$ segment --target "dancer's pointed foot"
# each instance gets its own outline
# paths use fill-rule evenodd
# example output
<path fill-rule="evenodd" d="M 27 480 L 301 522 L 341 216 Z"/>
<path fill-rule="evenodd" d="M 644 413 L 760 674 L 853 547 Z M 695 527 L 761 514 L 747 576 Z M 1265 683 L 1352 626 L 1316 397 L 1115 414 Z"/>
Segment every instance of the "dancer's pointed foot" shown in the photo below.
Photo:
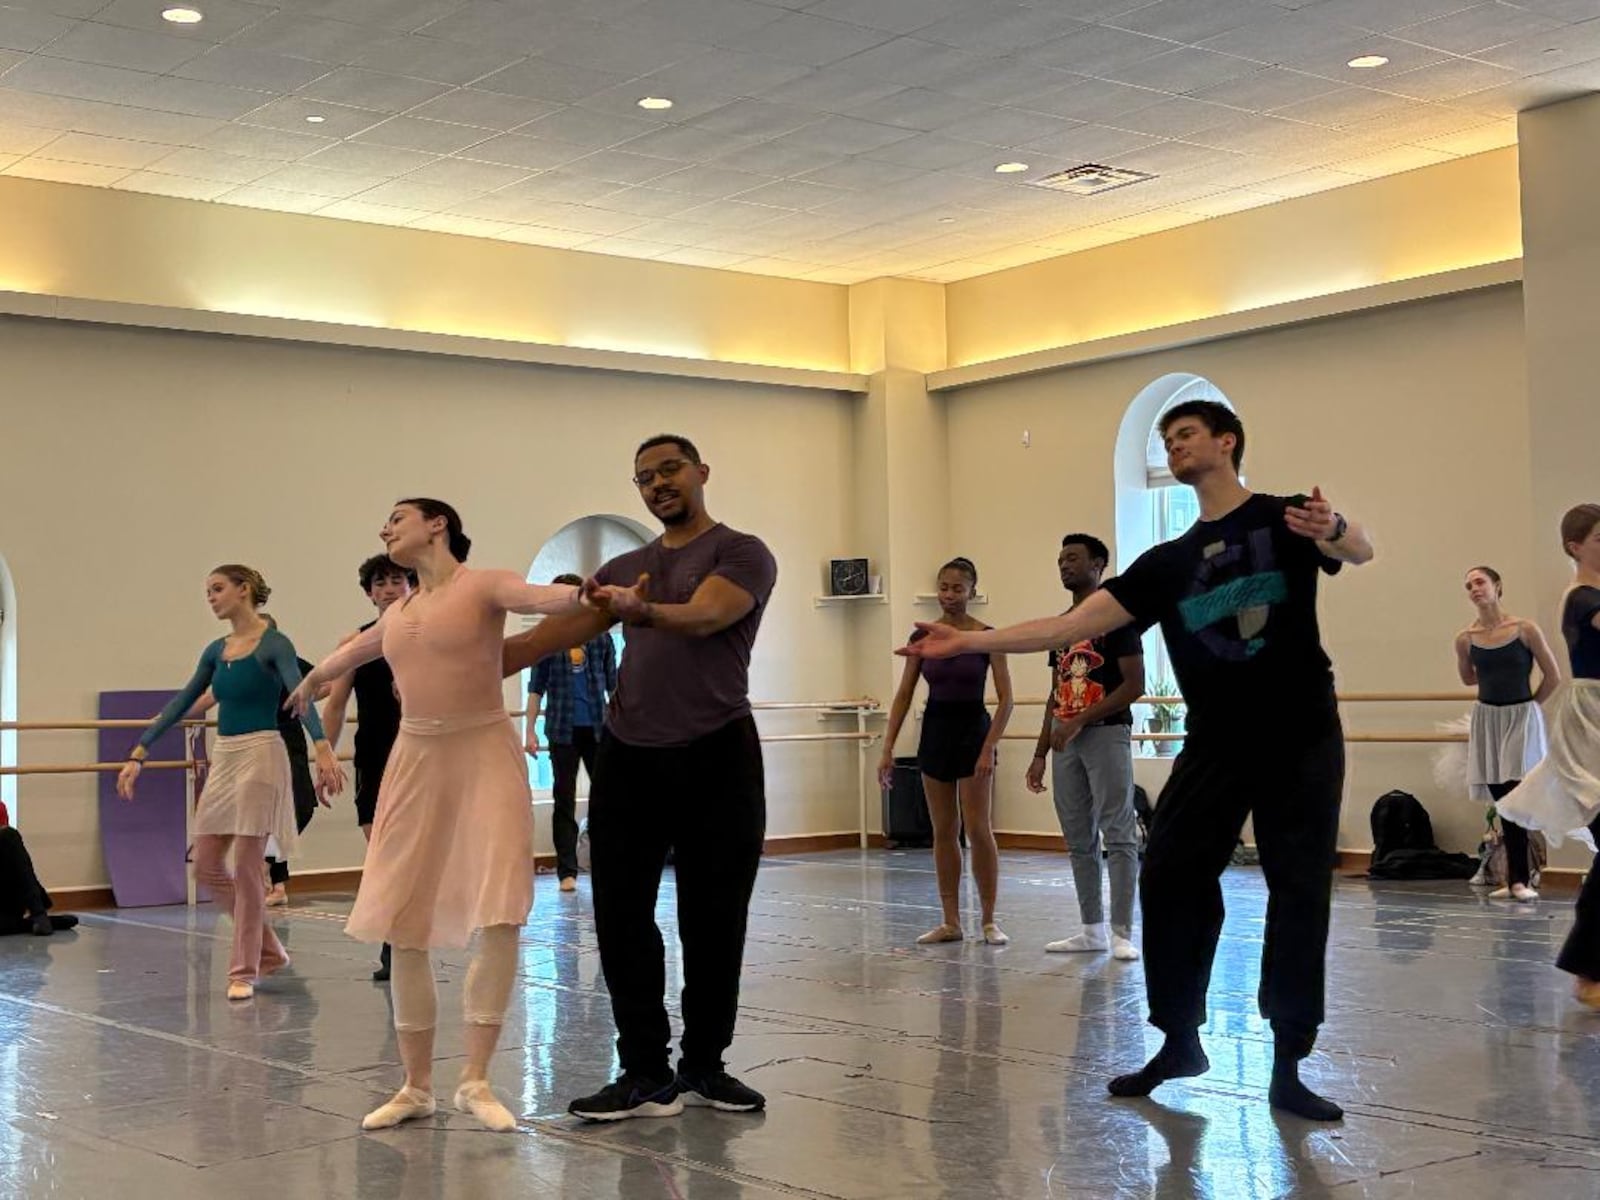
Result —
<path fill-rule="evenodd" d="M 1182 1034 L 1168 1034 L 1165 1043 L 1153 1058 L 1139 1071 L 1113 1078 L 1107 1086 L 1111 1094 L 1118 1097 L 1147 1097 L 1155 1088 L 1172 1079 L 1200 1076 L 1209 1070 L 1209 1061 L 1202 1048 L 1197 1031 L 1189 1031 Z"/>
<path fill-rule="evenodd" d="M 366 1115 L 362 1121 L 362 1128 L 369 1131 L 394 1127 L 406 1121 L 432 1116 L 436 1111 L 436 1101 L 431 1094 L 406 1085 L 389 1101 Z"/>

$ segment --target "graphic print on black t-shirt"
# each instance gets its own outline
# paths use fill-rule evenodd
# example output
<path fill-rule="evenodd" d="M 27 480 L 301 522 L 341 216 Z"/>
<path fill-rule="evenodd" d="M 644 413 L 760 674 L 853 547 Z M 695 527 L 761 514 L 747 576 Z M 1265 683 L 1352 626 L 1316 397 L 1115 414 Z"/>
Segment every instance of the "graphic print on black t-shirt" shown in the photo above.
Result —
<path fill-rule="evenodd" d="M 1178 606 L 1186 630 L 1201 642 L 1215 657 L 1232 662 L 1252 658 L 1266 646 L 1264 636 L 1274 609 L 1289 599 L 1288 583 L 1274 553 L 1272 528 L 1250 529 L 1242 542 L 1217 541 L 1203 547 L 1188 595 Z"/>
<path fill-rule="evenodd" d="M 1052 711 L 1056 719 L 1063 720 L 1080 714 L 1120 687 L 1124 681 L 1120 659 L 1142 656 L 1143 650 L 1138 634 L 1132 627 L 1124 627 L 1101 637 L 1077 643 L 1065 649 L 1050 651 L 1049 662 L 1053 672 Z M 1094 723 L 1098 725 L 1132 724 L 1131 710 L 1125 708 Z"/>

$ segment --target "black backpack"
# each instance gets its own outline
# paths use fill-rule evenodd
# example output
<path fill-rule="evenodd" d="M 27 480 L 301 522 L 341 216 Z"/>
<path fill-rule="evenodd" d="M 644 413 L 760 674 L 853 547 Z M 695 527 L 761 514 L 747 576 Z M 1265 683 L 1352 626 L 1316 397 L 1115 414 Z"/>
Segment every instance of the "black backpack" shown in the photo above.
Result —
<path fill-rule="evenodd" d="M 1371 811 L 1371 824 L 1374 847 L 1368 877 L 1382 879 L 1469 879 L 1476 871 L 1477 861 L 1464 854 L 1444 852 L 1436 847 L 1431 822 L 1427 812 L 1415 797 L 1395 789 L 1378 798 Z"/>

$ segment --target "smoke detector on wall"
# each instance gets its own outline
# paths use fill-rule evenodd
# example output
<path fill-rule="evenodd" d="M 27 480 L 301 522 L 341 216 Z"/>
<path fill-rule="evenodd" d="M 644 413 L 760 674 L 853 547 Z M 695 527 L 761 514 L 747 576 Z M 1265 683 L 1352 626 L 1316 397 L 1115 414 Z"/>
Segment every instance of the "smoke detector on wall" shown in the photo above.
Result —
<path fill-rule="evenodd" d="M 1156 178 L 1155 174 L 1090 163 L 1068 169 L 1030 182 L 1031 185 L 1082 196 L 1090 196 Z"/>

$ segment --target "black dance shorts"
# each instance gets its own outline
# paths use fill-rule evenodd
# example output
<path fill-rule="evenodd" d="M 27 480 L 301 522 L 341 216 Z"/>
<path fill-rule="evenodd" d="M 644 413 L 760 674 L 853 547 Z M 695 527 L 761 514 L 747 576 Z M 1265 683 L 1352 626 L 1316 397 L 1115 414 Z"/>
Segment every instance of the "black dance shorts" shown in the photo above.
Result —
<path fill-rule="evenodd" d="M 369 826 L 374 823 L 385 762 L 374 764 L 357 761 L 354 765 L 355 781 L 355 804 L 359 826 Z"/>
<path fill-rule="evenodd" d="M 935 780 L 951 783 L 974 776 L 982 747 L 990 728 L 991 719 L 983 700 L 967 701 L 929 701 L 925 710 L 917 757 L 918 767 L 921 773 Z"/>

